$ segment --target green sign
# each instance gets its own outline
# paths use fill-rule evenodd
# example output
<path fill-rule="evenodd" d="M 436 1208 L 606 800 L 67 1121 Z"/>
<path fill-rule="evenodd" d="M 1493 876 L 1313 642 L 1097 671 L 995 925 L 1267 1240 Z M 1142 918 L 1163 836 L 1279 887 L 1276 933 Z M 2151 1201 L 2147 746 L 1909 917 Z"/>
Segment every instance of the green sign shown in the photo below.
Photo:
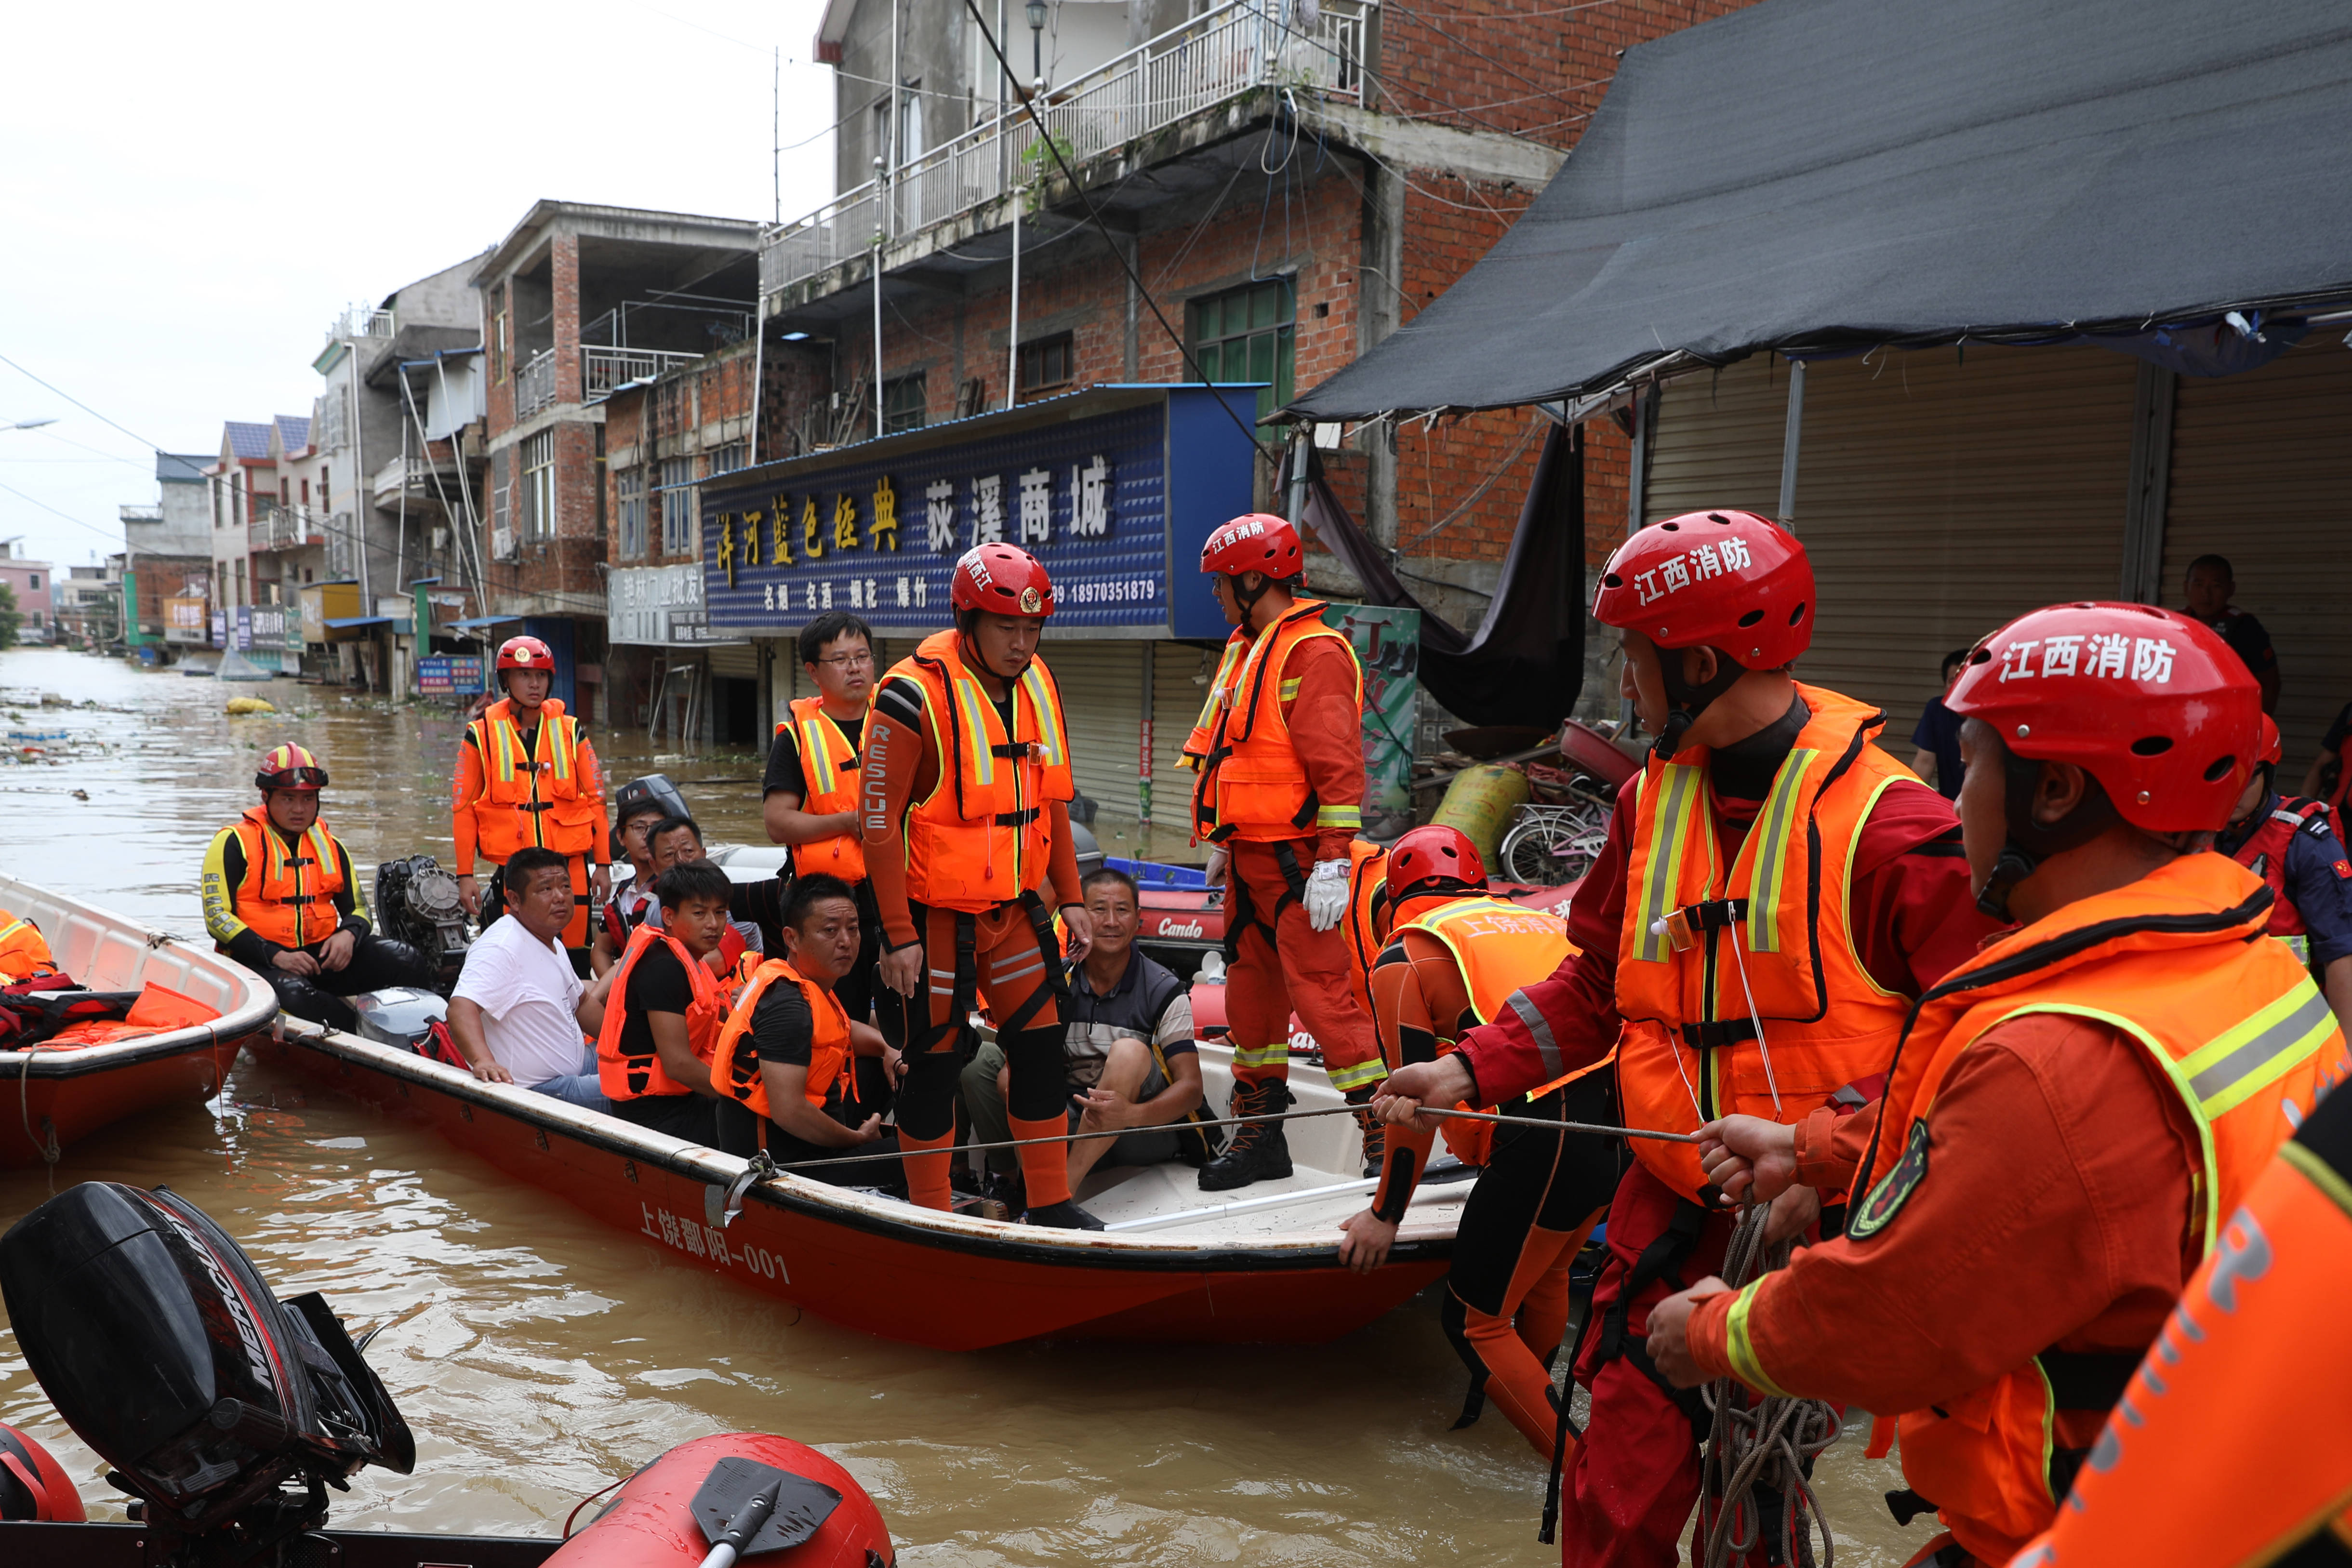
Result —
<path fill-rule="evenodd" d="M 1418 662 L 1421 610 L 1335 603 L 1325 607 L 1324 623 L 1348 636 L 1363 668 L 1363 744 L 1368 784 L 1363 812 L 1363 836 L 1386 843 L 1415 825 L 1411 775 L 1417 726 Z"/>

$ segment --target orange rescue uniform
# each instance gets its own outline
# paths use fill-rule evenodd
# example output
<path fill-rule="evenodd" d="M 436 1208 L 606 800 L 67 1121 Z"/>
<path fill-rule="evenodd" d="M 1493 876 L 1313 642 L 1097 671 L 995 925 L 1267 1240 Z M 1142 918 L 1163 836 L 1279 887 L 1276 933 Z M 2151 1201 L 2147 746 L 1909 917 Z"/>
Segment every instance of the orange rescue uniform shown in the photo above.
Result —
<path fill-rule="evenodd" d="M 528 731 L 512 699 L 500 698 L 467 726 L 460 740 L 453 790 L 453 827 L 457 875 L 474 875 L 478 858 L 501 868 L 522 847 L 546 847 L 571 859 L 575 910 L 562 937 L 567 948 L 585 948 L 590 941 L 589 869 L 609 843 L 610 832 L 600 765 L 579 723 L 555 698 L 545 700 Z"/>
<path fill-rule="evenodd" d="M 1690 1348 L 1703 1369 L 1768 1393 L 1794 1393 L 1898 1413 L 1906 1477 L 1978 1562 L 2001 1563 L 2044 1526 L 2159 1319 L 2276 1148 L 2347 1069 L 2344 1037 L 2308 974 L 2279 943 L 2254 941 L 2269 920 L 2269 891 L 2242 868 L 2210 852 L 2180 858 L 2126 888 L 2082 900 L 1996 942 L 1927 993 L 1898 1055 L 1844 1237 L 1799 1253 L 1790 1268 L 1702 1304 L 1691 1318 Z M 2105 1092 L 2088 1106 L 2079 1097 L 2093 1082 Z"/>
<path fill-rule="evenodd" d="M 0 983 L 16 983 L 57 973 L 59 970 L 39 930 L 32 921 L 0 909 Z"/>

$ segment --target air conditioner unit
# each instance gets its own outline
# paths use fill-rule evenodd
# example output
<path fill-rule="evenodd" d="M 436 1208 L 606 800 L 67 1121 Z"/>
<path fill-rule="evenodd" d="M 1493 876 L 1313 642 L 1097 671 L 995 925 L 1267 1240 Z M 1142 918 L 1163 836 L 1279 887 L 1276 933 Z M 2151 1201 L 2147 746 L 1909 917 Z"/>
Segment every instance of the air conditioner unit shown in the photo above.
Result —
<path fill-rule="evenodd" d="M 494 559 L 502 562 L 511 562 L 519 559 L 519 543 L 516 532 L 512 528 L 493 530 L 492 551 Z"/>

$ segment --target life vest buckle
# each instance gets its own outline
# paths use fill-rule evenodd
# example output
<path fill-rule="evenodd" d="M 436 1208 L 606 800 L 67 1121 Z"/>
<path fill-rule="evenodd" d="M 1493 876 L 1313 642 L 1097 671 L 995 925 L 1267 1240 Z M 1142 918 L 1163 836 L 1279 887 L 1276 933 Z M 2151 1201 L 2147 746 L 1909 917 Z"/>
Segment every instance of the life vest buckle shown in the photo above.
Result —
<path fill-rule="evenodd" d="M 1687 952 L 1700 945 L 1701 936 L 1738 923 L 1747 918 L 1748 901 L 1738 898 L 1696 902 L 1670 911 L 1653 927 L 1654 934 L 1664 936 L 1675 952 Z"/>

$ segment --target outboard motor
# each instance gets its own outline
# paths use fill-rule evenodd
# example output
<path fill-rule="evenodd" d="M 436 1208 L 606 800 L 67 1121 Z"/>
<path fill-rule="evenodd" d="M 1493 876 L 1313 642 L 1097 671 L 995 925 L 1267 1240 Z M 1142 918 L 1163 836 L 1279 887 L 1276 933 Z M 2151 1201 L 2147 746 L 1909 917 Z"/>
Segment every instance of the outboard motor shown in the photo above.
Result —
<path fill-rule="evenodd" d="M 108 1480 L 138 1499 L 130 1510 L 148 1530 L 144 1561 L 153 1568 L 201 1568 L 278 1562 L 278 1545 L 325 1521 L 326 1492 L 368 1464 L 407 1474 L 415 1463 L 414 1440 L 386 1391 L 321 1296 L 311 1292 L 280 1303 L 240 1247 L 193 1205 L 168 1190 L 87 1182 L 43 1204 L 0 1237 L 0 1292 L 28 1366 L 72 1430 L 112 1467 Z"/>
<path fill-rule="evenodd" d="M 469 942 L 467 922 L 456 878 L 441 869 L 431 856 L 418 855 L 378 864 L 374 879 L 374 911 L 383 936 L 408 943 L 436 967 L 442 990 L 454 986 Z"/>
<path fill-rule="evenodd" d="M 362 1037 L 383 1044 L 411 1050 L 421 1050 L 435 1023 L 446 1021 L 448 1003 L 439 993 L 413 987 L 390 987 L 355 996 L 350 999 L 357 1018 L 357 1031 Z"/>
<path fill-rule="evenodd" d="M 613 816 L 616 823 L 629 806 L 641 799 L 652 799 L 662 808 L 665 816 L 691 816 L 682 795 L 666 774 L 656 773 L 632 779 L 621 786 L 615 796 Z M 616 831 L 609 851 L 615 861 L 625 858 Z"/>

